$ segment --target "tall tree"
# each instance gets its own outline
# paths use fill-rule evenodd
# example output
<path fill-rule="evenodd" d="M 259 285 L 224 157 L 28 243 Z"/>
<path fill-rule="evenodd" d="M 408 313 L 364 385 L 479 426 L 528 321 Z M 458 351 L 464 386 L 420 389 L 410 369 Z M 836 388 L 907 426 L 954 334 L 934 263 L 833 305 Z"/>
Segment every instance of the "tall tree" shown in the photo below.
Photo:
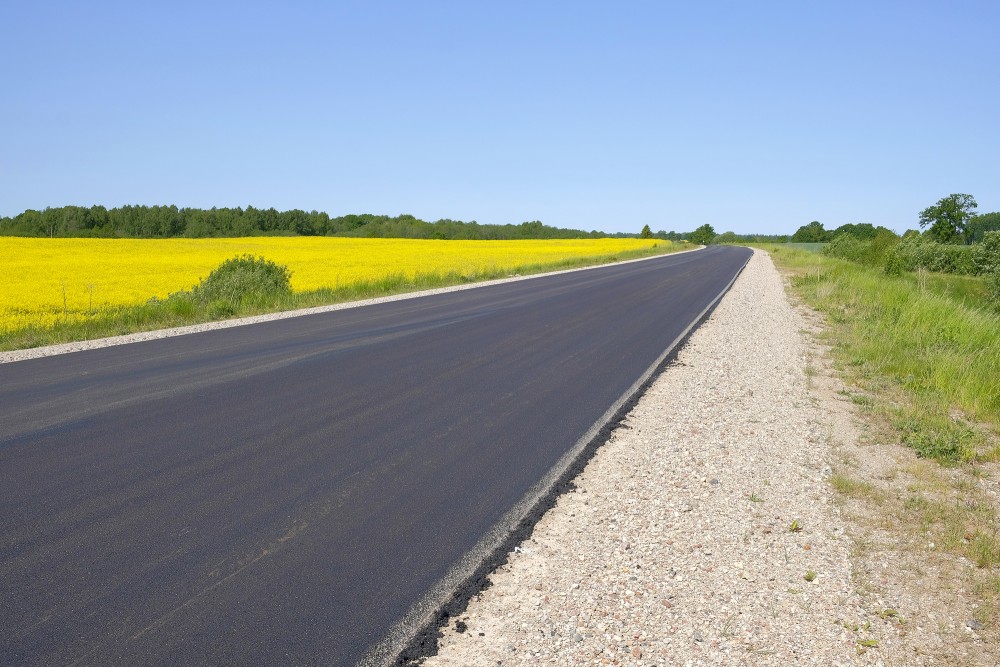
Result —
<path fill-rule="evenodd" d="M 799 228 L 792 236 L 791 241 L 798 243 L 819 243 L 826 242 L 831 240 L 831 233 L 825 229 L 821 222 L 817 221 L 813 221 Z"/>
<path fill-rule="evenodd" d="M 644 239 L 649 239 L 654 237 L 653 233 L 647 223 L 642 229 L 640 233 L 639 238 Z"/>
<path fill-rule="evenodd" d="M 708 245 L 714 242 L 716 234 L 714 228 L 709 224 L 704 224 L 691 233 L 688 238 L 693 243 L 703 245 Z"/>
<path fill-rule="evenodd" d="M 966 194 L 952 194 L 947 197 L 941 199 L 936 204 L 925 209 L 919 214 L 919 224 L 921 228 L 930 227 L 927 231 L 928 236 L 940 243 L 967 243 L 966 232 L 966 227 L 975 214 L 975 210 L 978 206 L 973 196 Z"/>

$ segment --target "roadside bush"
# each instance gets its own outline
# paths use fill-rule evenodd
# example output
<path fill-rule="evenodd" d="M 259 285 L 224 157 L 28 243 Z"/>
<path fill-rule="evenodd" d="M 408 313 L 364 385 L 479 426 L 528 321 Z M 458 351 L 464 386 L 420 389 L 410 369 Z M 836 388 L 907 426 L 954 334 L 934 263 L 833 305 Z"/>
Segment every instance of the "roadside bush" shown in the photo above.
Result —
<path fill-rule="evenodd" d="M 1000 273 L 1000 231 L 990 231 L 985 234 L 982 242 L 973 247 L 973 261 L 977 273 L 983 275 L 995 274 Z"/>
<path fill-rule="evenodd" d="M 992 273 L 987 275 L 985 280 L 987 289 L 988 298 L 990 303 L 995 310 L 1000 311 L 1000 269 Z"/>
<path fill-rule="evenodd" d="M 190 293 L 186 292 L 181 292 L 170 296 L 164 303 L 165 307 L 169 313 L 175 316 L 183 318 L 191 318 L 196 314 L 197 308 L 196 304 L 191 298 Z"/>
<path fill-rule="evenodd" d="M 860 263 L 864 263 L 863 261 L 868 249 L 868 244 L 858 239 L 850 234 L 841 234 L 835 238 L 823 248 L 823 253 L 827 255 Z"/>
<path fill-rule="evenodd" d="M 974 247 L 970 246 L 948 245 L 930 241 L 921 237 L 907 237 L 896 245 L 887 256 L 884 265 L 887 270 L 914 271 L 920 268 L 933 272 L 972 275 L 978 273 L 974 260 Z"/>
<path fill-rule="evenodd" d="M 944 464 L 973 460 L 976 453 L 976 433 L 965 424 L 944 416 L 929 414 L 913 414 L 896 421 L 896 427 L 900 430 L 903 443 L 913 448 L 919 457 L 932 458 Z"/>
<path fill-rule="evenodd" d="M 863 240 L 849 233 L 844 233 L 837 236 L 822 250 L 825 254 L 869 266 L 880 267 L 885 265 L 886 259 L 894 248 L 899 242 L 899 238 L 891 232 L 880 232 L 872 238 Z"/>
<path fill-rule="evenodd" d="M 907 270 L 899 253 L 895 251 L 888 253 L 884 267 L 885 273 L 889 275 L 898 276 Z"/>
<path fill-rule="evenodd" d="M 230 315 L 238 311 L 239 306 L 260 307 L 277 303 L 291 296 L 290 280 L 291 272 L 287 267 L 261 257 L 242 255 L 225 260 L 192 290 L 193 297 L 200 304 L 209 305 L 213 316 L 220 317 Z"/>
<path fill-rule="evenodd" d="M 945 252 L 949 257 L 950 265 L 952 268 L 951 273 L 966 275 L 975 275 L 977 272 L 975 264 L 973 260 L 973 247 L 969 246 L 948 245 L 943 247 L 946 248 Z"/>
<path fill-rule="evenodd" d="M 870 246 L 869 255 L 869 264 L 872 266 L 880 267 L 884 264 L 887 257 L 900 242 L 900 237 L 888 230 L 880 230 L 876 234 L 869 242 Z"/>

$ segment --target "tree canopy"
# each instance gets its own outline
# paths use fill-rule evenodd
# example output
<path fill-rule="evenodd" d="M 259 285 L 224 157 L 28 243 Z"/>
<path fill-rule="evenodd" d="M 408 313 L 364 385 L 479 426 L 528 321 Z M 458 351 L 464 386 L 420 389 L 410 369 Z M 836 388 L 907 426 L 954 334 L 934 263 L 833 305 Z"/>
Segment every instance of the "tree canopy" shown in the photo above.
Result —
<path fill-rule="evenodd" d="M 825 229 L 822 223 L 815 220 L 799 228 L 791 237 L 791 241 L 797 243 L 820 243 L 829 241 L 832 237 L 832 233 Z"/>
<path fill-rule="evenodd" d="M 966 227 L 975 214 L 975 210 L 978 206 L 974 198 L 967 194 L 952 194 L 941 199 L 935 204 L 921 211 L 919 218 L 920 228 L 928 228 L 926 232 L 930 238 L 941 243 L 967 243 Z"/>
<path fill-rule="evenodd" d="M 868 223 L 860 223 L 858 224 L 846 224 L 842 225 L 831 232 L 831 237 L 834 238 L 843 234 L 849 234 L 860 240 L 872 240 L 881 235 L 889 234 L 896 236 L 895 232 L 883 226 L 876 227 Z"/>
<path fill-rule="evenodd" d="M 714 244 L 716 233 L 712 225 L 708 224 L 704 224 L 699 227 L 689 235 L 688 239 L 693 243 L 704 245 Z"/>

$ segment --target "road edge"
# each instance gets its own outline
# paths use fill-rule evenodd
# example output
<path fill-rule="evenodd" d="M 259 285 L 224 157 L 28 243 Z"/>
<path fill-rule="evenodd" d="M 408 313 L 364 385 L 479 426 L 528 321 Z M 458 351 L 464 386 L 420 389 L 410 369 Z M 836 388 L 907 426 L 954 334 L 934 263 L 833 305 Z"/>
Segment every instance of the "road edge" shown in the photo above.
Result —
<path fill-rule="evenodd" d="M 489 575 L 506 561 L 508 554 L 527 537 L 544 514 L 554 506 L 559 496 L 573 488 L 573 479 L 579 474 L 616 427 L 627 415 L 660 373 L 666 369 L 694 331 L 705 322 L 742 273 L 756 251 L 751 249 L 750 254 L 726 285 L 691 323 L 558 461 L 483 537 L 453 568 L 413 605 L 401 621 L 378 643 L 371 647 L 359 663 L 358 667 L 406 666 L 415 664 L 422 658 L 436 653 L 440 627 L 447 625 L 450 618 L 463 612 L 472 597 L 489 586 Z"/>

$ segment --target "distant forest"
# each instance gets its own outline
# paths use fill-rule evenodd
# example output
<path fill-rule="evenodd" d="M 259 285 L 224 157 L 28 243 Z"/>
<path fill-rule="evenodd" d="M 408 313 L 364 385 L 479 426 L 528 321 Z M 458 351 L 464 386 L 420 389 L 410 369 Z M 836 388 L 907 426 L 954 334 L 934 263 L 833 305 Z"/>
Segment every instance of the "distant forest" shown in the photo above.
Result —
<path fill-rule="evenodd" d="M 159 206 L 130 205 L 116 208 L 69 206 L 26 211 L 13 217 L 0 217 L 0 236 L 127 238 L 188 238 L 284 235 L 390 238 L 496 240 L 626 237 L 637 237 L 639 233 L 608 233 L 551 227 L 538 221 L 531 221 L 518 224 L 492 225 L 446 219 L 428 222 L 409 215 L 352 214 L 335 217 L 317 211 L 262 209 L 250 207 L 200 209 Z M 730 233 L 726 241 L 785 241 L 786 236 L 738 236 Z M 665 240 L 687 240 L 691 232 L 657 231 L 652 236 Z"/>
<path fill-rule="evenodd" d="M 332 217 L 325 212 L 294 210 L 282 211 L 249 207 L 200 209 L 171 206 L 130 206 L 115 208 L 69 206 L 26 211 L 13 217 L 0 217 L 0 235 L 41 237 L 156 238 L 186 237 L 190 238 L 283 235 L 437 239 L 522 239 L 595 238 L 613 236 L 600 232 L 556 228 L 534 221 L 519 224 L 491 225 L 445 219 L 427 222 L 410 215 L 391 216 L 367 214 L 355 214 Z"/>

